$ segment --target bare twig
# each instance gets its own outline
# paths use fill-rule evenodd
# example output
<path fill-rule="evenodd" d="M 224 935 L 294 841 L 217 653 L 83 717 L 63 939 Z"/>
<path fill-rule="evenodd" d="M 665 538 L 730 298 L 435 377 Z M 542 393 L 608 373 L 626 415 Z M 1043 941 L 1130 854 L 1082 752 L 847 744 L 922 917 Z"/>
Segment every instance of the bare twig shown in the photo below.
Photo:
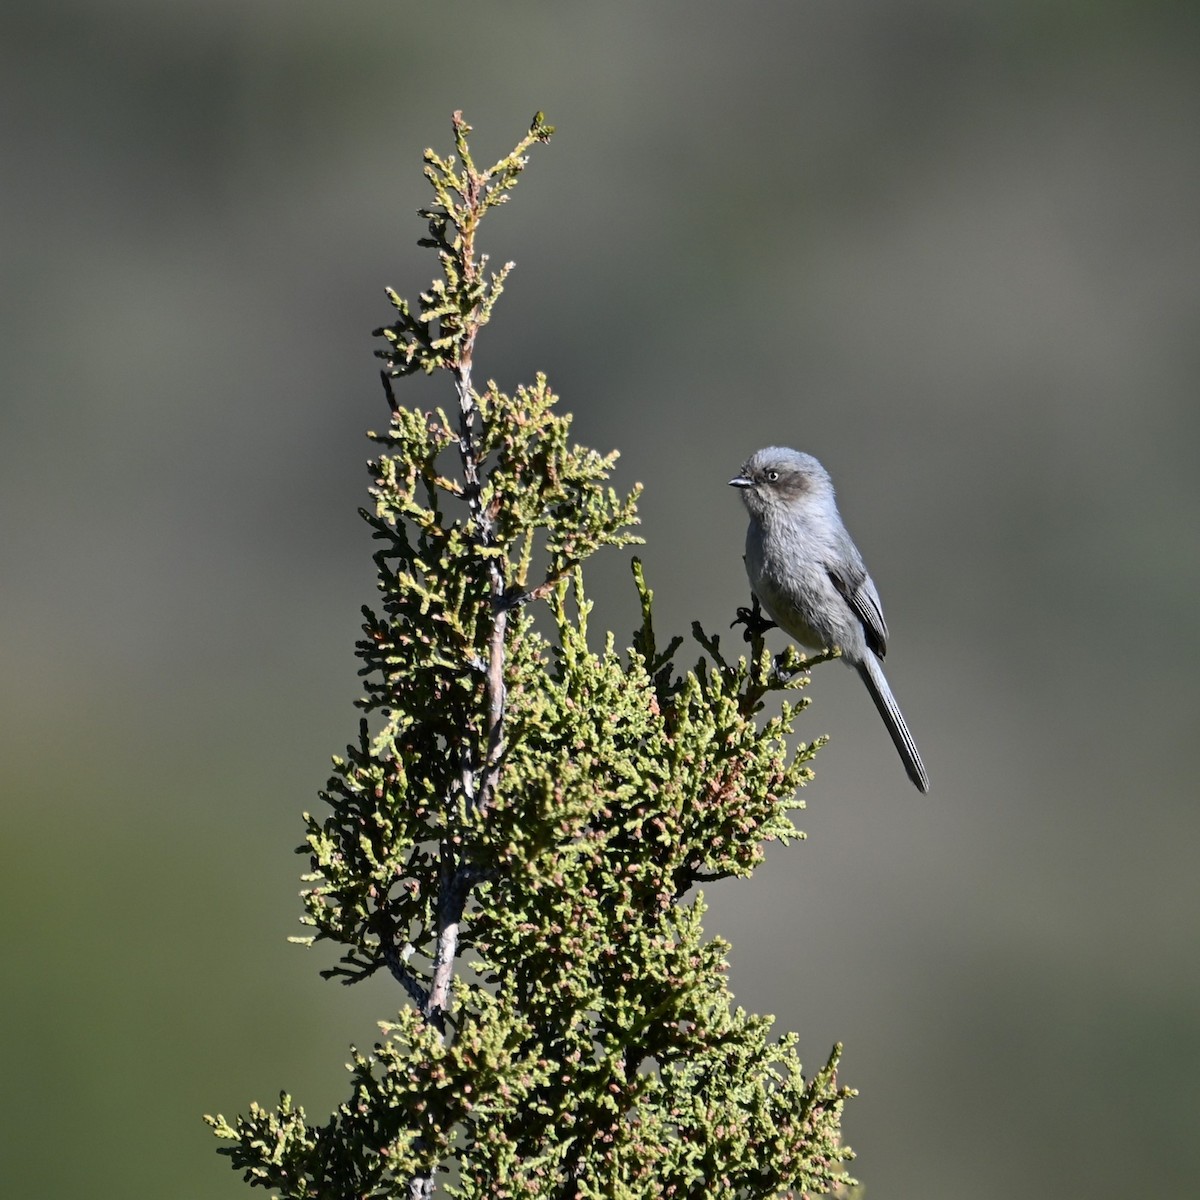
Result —
<path fill-rule="evenodd" d="M 395 416 L 399 410 L 399 405 L 396 398 L 389 371 L 383 368 L 380 372 L 380 376 L 387 400 L 390 412 Z"/>
<path fill-rule="evenodd" d="M 426 1011 L 429 1003 L 429 991 L 419 980 L 416 974 L 408 964 L 407 960 L 415 950 L 409 942 L 399 953 L 390 937 L 382 940 L 382 950 L 385 961 L 392 975 L 405 989 L 416 1006 L 422 1011 Z"/>
<path fill-rule="evenodd" d="M 458 863 L 449 844 L 442 843 L 437 914 L 437 940 L 431 982 L 424 1012 L 443 1031 L 450 1003 L 450 992 L 455 961 L 457 956 L 460 925 L 468 891 L 473 878 L 466 864 Z"/>

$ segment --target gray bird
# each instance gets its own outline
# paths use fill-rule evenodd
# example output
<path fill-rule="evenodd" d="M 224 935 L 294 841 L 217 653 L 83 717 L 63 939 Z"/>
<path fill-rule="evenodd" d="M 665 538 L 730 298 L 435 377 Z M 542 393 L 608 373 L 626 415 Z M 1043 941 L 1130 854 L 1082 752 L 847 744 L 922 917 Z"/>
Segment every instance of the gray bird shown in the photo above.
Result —
<path fill-rule="evenodd" d="M 928 776 L 913 738 L 888 685 L 881 666 L 888 634 L 877 590 L 838 512 L 832 481 L 823 466 L 811 455 L 787 448 L 767 447 L 750 456 L 730 485 L 738 488 L 750 516 L 746 539 L 745 564 L 753 592 L 774 622 L 801 644 L 814 650 L 838 647 L 845 662 L 857 669 L 886 725 L 910 779 L 921 792 L 928 792 Z"/>

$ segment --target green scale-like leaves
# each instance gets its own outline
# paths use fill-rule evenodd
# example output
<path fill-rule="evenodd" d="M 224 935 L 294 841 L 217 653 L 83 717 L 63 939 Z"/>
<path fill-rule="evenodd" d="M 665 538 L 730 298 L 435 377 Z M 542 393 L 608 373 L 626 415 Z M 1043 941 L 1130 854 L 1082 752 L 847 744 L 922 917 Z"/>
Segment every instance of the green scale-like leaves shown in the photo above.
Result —
<path fill-rule="evenodd" d="M 351 983 L 383 970 L 404 987 L 409 1000 L 369 1055 L 353 1051 L 351 1096 L 324 1125 L 313 1125 L 285 1094 L 278 1108 L 210 1122 L 247 1180 L 287 1198 L 426 1197 L 438 1192 L 475 1200 L 780 1196 L 844 1184 L 837 1057 L 806 1078 L 791 1036 L 772 1038 L 772 1020 L 735 1009 L 727 984 L 726 944 L 703 934 L 703 883 L 751 874 L 768 842 L 801 838 L 790 818 L 819 742 L 788 750 L 808 663 L 792 651 L 777 662 L 754 631 L 745 656 L 730 661 L 715 638 L 693 629 L 703 655 L 690 671 L 676 665 L 682 637 L 658 648 L 651 595 L 638 560 L 632 562 L 643 622 L 624 651 L 609 634 L 598 652 L 589 647 L 582 566 L 595 551 L 633 543 L 638 489 L 621 496 L 608 483 L 616 459 L 570 443 L 570 423 L 543 377 L 506 395 L 493 381 L 479 392 L 470 386 L 472 350 L 508 271 L 489 277 L 473 245 L 479 219 L 507 196 L 524 166 L 523 150 L 550 137 L 540 115 L 514 153 L 483 172 L 471 160 L 462 119 L 455 117 L 456 159 L 425 154 L 436 203 L 422 211 L 443 272 L 413 309 L 392 292 L 397 321 L 382 331 L 389 379 L 418 370 L 450 372 L 458 409 L 418 412 L 395 404 L 371 471 L 374 509 L 362 511 L 376 541 L 379 605 L 366 609 L 358 653 L 364 685 L 361 726 L 321 794 L 326 814 L 307 817 L 306 940 L 336 944 L 341 958 L 326 974 Z M 550 620 L 534 628 L 538 604 Z M 763 710 L 781 692 L 774 716 Z"/>
<path fill-rule="evenodd" d="M 364 707 L 387 714 L 382 731 L 372 739 L 364 722 L 358 744 L 335 762 L 335 774 L 322 795 L 333 811 L 322 822 L 308 816 L 314 887 L 305 895 L 309 919 L 323 938 L 349 947 L 335 973 L 357 979 L 386 965 L 385 942 L 427 947 L 440 864 L 431 847 L 448 835 L 473 862 L 491 863 L 490 848 L 468 832 L 459 781 L 480 755 L 485 659 L 495 611 L 487 565 L 499 559 L 510 582 L 502 602 L 518 608 L 553 589 L 581 558 L 600 546 L 628 544 L 637 491 L 625 498 L 602 486 L 615 458 L 568 445 L 569 418 L 552 413 L 553 396 L 541 379 L 510 398 L 491 385 L 481 400 L 480 464 L 489 470 L 479 496 L 495 530 L 490 544 L 481 547 L 467 522 L 448 518 L 443 504 L 461 500 L 463 486 L 438 471 L 438 459 L 454 441 L 444 412 L 430 416 L 399 410 L 388 434 L 374 438 L 393 452 L 371 464 L 377 510 L 363 515 L 385 546 L 375 556 L 384 603 L 382 616 L 365 608 L 364 639 L 357 644 L 367 691 Z M 536 585 L 527 586 L 538 533 L 550 529 L 539 557 L 545 560 Z M 506 678 L 509 692 L 529 691 L 529 679 L 510 665 Z M 513 623 L 514 645 L 529 624 Z"/>

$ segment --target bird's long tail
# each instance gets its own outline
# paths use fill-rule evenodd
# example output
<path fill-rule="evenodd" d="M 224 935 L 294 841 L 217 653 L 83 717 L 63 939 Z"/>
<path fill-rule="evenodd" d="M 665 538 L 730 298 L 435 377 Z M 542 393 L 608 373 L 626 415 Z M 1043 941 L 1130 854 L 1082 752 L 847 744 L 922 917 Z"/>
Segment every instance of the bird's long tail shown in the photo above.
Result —
<path fill-rule="evenodd" d="M 928 776 L 915 742 L 887 682 L 880 664 L 875 655 L 868 650 L 862 662 L 855 664 L 888 730 L 911 781 L 923 793 L 928 792 L 929 786 Z"/>

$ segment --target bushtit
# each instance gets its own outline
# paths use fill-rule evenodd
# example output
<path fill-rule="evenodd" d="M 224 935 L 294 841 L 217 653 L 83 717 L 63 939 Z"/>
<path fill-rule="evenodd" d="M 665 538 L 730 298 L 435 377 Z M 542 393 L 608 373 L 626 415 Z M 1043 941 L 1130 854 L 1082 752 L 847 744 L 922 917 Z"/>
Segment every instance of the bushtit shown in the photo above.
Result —
<path fill-rule="evenodd" d="M 884 676 L 880 662 L 886 651 L 887 630 L 878 593 L 838 512 L 831 478 L 818 461 L 808 454 L 785 448 L 769 447 L 756 452 L 729 483 L 739 489 L 750 517 L 746 540 L 745 563 L 752 590 L 775 623 L 804 646 L 815 649 L 839 648 L 844 661 L 858 671 L 887 727 L 911 781 L 923 792 L 928 791 L 928 777 L 915 743 Z"/>

